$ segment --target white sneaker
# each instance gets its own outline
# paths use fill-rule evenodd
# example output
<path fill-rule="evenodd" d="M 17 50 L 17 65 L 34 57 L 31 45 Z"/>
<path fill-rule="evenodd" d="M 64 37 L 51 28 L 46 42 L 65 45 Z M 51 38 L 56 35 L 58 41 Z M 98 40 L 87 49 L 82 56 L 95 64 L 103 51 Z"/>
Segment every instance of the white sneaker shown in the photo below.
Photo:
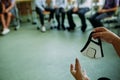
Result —
<path fill-rule="evenodd" d="M 6 28 L 6 29 L 3 30 L 1 34 L 4 35 L 10 32 L 10 30 Z"/>
<path fill-rule="evenodd" d="M 54 21 L 53 18 L 50 22 L 51 27 L 54 27 Z"/>
<path fill-rule="evenodd" d="M 54 27 L 54 25 L 52 21 L 50 24 L 51 27 Z"/>
<path fill-rule="evenodd" d="M 45 26 L 42 26 L 41 29 L 42 32 L 45 32 L 46 30 Z"/>

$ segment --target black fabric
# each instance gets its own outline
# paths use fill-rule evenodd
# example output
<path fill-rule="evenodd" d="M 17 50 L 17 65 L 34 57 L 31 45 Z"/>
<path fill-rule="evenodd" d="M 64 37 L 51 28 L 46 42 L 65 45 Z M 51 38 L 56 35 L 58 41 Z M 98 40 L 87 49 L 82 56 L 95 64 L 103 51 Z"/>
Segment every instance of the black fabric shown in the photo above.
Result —
<path fill-rule="evenodd" d="M 0 1 L 0 13 L 2 13 L 2 5 Z"/>
<path fill-rule="evenodd" d="M 111 80 L 111 79 L 104 77 L 102 77 L 97 80 Z"/>

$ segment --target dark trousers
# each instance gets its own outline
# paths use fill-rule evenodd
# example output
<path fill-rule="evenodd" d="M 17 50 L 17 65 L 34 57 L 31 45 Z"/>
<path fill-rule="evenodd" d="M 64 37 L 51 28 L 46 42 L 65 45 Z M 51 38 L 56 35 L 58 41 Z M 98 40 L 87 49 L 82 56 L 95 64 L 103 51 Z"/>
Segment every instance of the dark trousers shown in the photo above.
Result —
<path fill-rule="evenodd" d="M 101 20 L 107 17 L 113 16 L 111 15 L 113 14 L 103 13 L 95 13 L 94 15 L 89 18 L 89 20 L 94 28 L 103 26 L 103 23 L 102 25 Z"/>
<path fill-rule="evenodd" d="M 89 11 L 90 9 L 86 7 L 87 8 L 78 8 L 80 9 L 76 12 L 73 12 L 73 9 L 71 9 L 68 11 L 67 12 L 68 21 L 69 25 L 71 28 L 75 27 L 75 24 L 73 20 L 72 14 L 77 14 L 81 20 L 82 27 L 86 27 L 87 25 L 86 24 L 85 13 Z"/>
<path fill-rule="evenodd" d="M 37 7 L 36 6 L 36 11 L 39 16 L 41 24 L 44 25 L 44 15 L 42 10 Z M 49 22 L 54 16 L 54 9 L 52 8 L 45 8 L 45 11 L 50 11 Z"/>
<path fill-rule="evenodd" d="M 60 27 L 60 14 L 62 14 L 62 26 L 64 26 L 65 15 L 65 11 L 64 8 L 56 8 L 55 11 L 55 16 L 58 23 L 58 27 Z"/>

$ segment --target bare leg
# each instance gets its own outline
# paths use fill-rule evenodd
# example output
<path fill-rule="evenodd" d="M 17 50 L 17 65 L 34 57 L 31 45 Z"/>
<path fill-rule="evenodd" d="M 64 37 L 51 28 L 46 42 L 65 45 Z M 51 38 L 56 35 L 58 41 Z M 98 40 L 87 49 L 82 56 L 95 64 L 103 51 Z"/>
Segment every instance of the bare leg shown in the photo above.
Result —
<path fill-rule="evenodd" d="M 12 13 L 8 12 L 7 15 L 7 24 L 6 22 L 7 28 L 8 28 L 10 24 L 12 16 Z"/>
<path fill-rule="evenodd" d="M 4 14 L 0 14 L 1 21 L 3 26 L 3 29 L 7 28 L 5 17 L 5 15 Z"/>

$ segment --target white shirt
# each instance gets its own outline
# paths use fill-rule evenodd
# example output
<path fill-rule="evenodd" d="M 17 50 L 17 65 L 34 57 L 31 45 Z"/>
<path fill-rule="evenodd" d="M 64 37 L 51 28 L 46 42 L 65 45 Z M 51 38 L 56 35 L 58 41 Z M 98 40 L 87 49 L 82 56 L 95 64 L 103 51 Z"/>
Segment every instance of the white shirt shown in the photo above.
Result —
<path fill-rule="evenodd" d="M 81 4 L 82 3 L 78 3 L 78 7 L 80 8 L 89 7 L 87 8 L 92 8 L 92 0 L 85 0 L 85 2 Z"/>
<path fill-rule="evenodd" d="M 67 2 L 66 10 L 67 9 L 68 10 L 72 8 L 77 7 L 77 1 L 75 0 L 71 0 L 71 2 Z"/>
<path fill-rule="evenodd" d="M 100 1 L 95 4 L 98 6 L 102 6 L 100 7 L 104 6 L 105 0 L 98 0 Z M 95 5 L 94 1 L 93 3 L 93 7 Z"/>
<path fill-rule="evenodd" d="M 35 0 L 35 3 L 36 7 L 40 8 L 43 12 L 44 11 L 45 1 L 46 0 Z"/>
<path fill-rule="evenodd" d="M 47 2 L 46 4 L 46 0 L 35 0 L 35 3 L 36 7 L 40 8 L 43 12 L 45 9 L 43 8 L 48 7 Z M 51 4 L 52 5 L 48 6 L 52 8 L 53 6 L 53 1 L 55 0 L 51 0 Z"/>
<path fill-rule="evenodd" d="M 54 0 L 53 5 L 54 6 L 56 6 L 60 8 L 61 7 L 65 9 L 67 5 L 67 0 Z"/>

